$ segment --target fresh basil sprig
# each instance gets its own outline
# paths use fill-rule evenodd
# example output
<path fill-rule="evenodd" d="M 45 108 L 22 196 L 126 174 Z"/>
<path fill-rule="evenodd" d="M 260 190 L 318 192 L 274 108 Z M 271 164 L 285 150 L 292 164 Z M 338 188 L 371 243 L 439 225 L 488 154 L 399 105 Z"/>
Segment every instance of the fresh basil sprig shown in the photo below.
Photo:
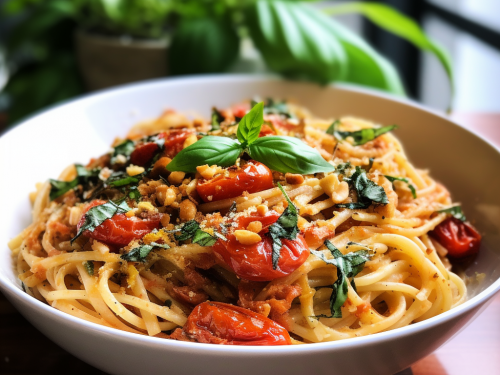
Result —
<path fill-rule="evenodd" d="M 135 143 L 131 140 L 126 139 L 128 140 L 126 140 L 115 147 L 112 156 L 111 160 L 111 164 L 115 164 L 116 162 L 116 158 L 118 155 L 122 155 L 126 157 L 128 159 L 135 148 Z"/>
<path fill-rule="evenodd" d="M 413 184 L 411 184 L 407 178 L 384 175 L 388 180 L 394 184 L 394 181 L 400 181 L 405 182 L 408 186 L 412 194 L 413 198 L 414 200 L 415 198 L 416 200 L 417 196 L 416 190 Z"/>
<path fill-rule="evenodd" d="M 330 305 L 331 315 L 319 315 L 316 317 L 335 318 L 342 318 L 342 313 L 341 308 L 347 299 L 348 287 L 348 278 L 353 278 L 351 282 L 352 287 L 356 289 L 354 278 L 364 268 L 364 264 L 371 259 L 370 253 L 366 250 L 361 250 L 344 255 L 327 239 L 324 244 L 332 254 L 333 259 L 327 259 L 321 251 L 310 250 L 312 254 L 313 254 L 328 264 L 331 264 L 337 267 L 337 279 L 332 285 L 332 293 L 330 299 Z"/>
<path fill-rule="evenodd" d="M 278 181 L 278 186 L 288 203 L 288 206 L 280 216 L 276 222 L 269 226 L 269 234 L 272 240 L 272 263 L 273 269 L 276 269 L 278 265 L 281 249 L 283 245 L 281 240 L 284 239 L 295 240 L 299 231 L 297 224 L 298 222 L 298 213 L 297 209 L 288 196 L 279 182 Z"/>
<path fill-rule="evenodd" d="M 376 184 L 367 177 L 365 170 L 357 166 L 354 174 L 349 178 L 344 177 L 344 181 L 347 181 L 351 189 L 355 191 L 359 202 L 353 203 L 337 204 L 335 207 L 353 209 L 367 209 L 372 203 L 385 204 L 389 203 L 385 190 L 380 186 Z"/>
<path fill-rule="evenodd" d="M 112 218 L 116 214 L 125 213 L 131 210 L 124 199 L 122 202 L 118 204 L 112 201 L 110 201 L 102 205 L 95 206 L 89 209 L 84 215 L 85 219 L 84 224 L 81 226 L 76 235 L 71 241 L 71 244 L 86 231 L 92 232 L 100 225 L 105 221 Z"/>
<path fill-rule="evenodd" d="M 456 205 L 456 206 L 449 207 L 441 210 L 436 211 L 439 213 L 446 213 L 451 215 L 455 218 L 463 222 L 467 221 L 466 220 L 466 217 L 462 210 L 461 206 L 460 205 Z"/>
<path fill-rule="evenodd" d="M 209 165 L 229 166 L 233 165 L 243 152 L 247 152 L 252 158 L 266 165 L 272 169 L 284 173 L 293 173 L 308 174 L 333 171 L 334 167 L 322 158 L 319 152 L 298 139 L 293 137 L 275 136 L 270 136 L 259 138 L 259 134 L 264 121 L 263 116 L 264 106 L 262 102 L 255 105 L 241 120 L 238 126 L 237 133 L 238 141 L 225 137 L 207 136 L 190 146 L 182 150 L 167 166 L 168 171 L 179 171 L 195 173 L 197 166 L 208 164 Z"/>
<path fill-rule="evenodd" d="M 77 175 L 72 181 L 63 181 L 51 179 L 49 181 L 51 185 L 51 190 L 49 196 L 51 201 L 61 196 L 72 189 L 76 187 L 80 184 L 86 184 L 92 180 L 97 180 L 100 170 L 99 168 L 93 169 L 88 169 L 81 165 L 75 164 Z"/>
<path fill-rule="evenodd" d="M 161 244 L 152 242 L 149 244 L 147 244 L 136 247 L 129 251 L 128 253 L 121 255 L 121 259 L 131 262 L 140 262 L 145 263 L 147 257 L 154 247 L 158 247 L 167 249 L 171 247 L 167 244 Z"/>
<path fill-rule="evenodd" d="M 179 232 L 175 234 L 175 239 L 178 241 L 185 241 L 191 239 L 192 243 L 196 243 L 204 247 L 213 246 L 218 239 L 227 240 L 223 235 L 214 230 L 214 235 L 204 231 L 201 229 L 199 223 L 194 220 L 190 220 L 181 226 L 169 232 Z"/>
<path fill-rule="evenodd" d="M 356 146 L 365 144 L 386 133 L 398 128 L 398 126 L 396 125 L 387 126 L 379 128 L 367 128 L 352 132 L 348 131 L 339 131 L 338 128 L 340 121 L 336 120 L 327 130 L 327 134 L 333 135 L 337 140 L 343 140 L 349 137 L 352 137 L 354 141 L 354 145 Z"/>

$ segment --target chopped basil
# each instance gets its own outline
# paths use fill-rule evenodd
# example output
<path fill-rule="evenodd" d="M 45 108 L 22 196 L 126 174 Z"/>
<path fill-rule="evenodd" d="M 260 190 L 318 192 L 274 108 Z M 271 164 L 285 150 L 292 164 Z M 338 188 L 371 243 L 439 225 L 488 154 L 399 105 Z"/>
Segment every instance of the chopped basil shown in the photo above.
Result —
<path fill-rule="evenodd" d="M 137 202 L 141 199 L 142 195 L 141 194 L 137 188 L 138 187 L 134 186 L 133 187 L 132 186 L 128 192 L 128 197 L 131 199 L 136 201 Z"/>
<path fill-rule="evenodd" d="M 112 201 L 110 201 L 102 205 L 95 206 L 89 209 L 84 216 L 85 220 L 83 225 L 79 228 L 77 235 L 71 240 L 71 244 L 86 231 L 94 232 L 95 228 L 102 224 L 106 220 L 112 218 L 115 214 L 128 212 L 130 209 L 124 200 L 118 204 Z"/>
<path fill-rule="evenodd" d="M 405 182 L 408 186 L 411 192 L 414 199 L 418 198 L 417 197 L 416 191 L 415 187 L 411 184 L 407 178 L 400 177 L 396 177 L 385 175 L 384 175 L 389 181 L 393 183 L 393 187 L 394 185 L 394 181 L 400 181 Z"/>
<path fill-rule="evenodd" d="M 94 263 L 92 261 L 88 261 L 84 263 L 84 267 L 87 272 L 90 276 L 93 276 L 94 274 Z"/>
<path fill-rule="evenodd" d="M 111 164 L 115 164 L 116 162 L 116 158 L 118 155 L 122 155 L 128 159 L 135 148 L 135 144 L 133 141 L 126 139 L 128 140 L 126 140 L 115 147 L 113 153 L 111 160 Z"/>
<path fill-rule="evenodd" d="M 348 278 L 352 278 L 351 284 L 355 290 L 356 288 L 354 278 L 364 267 L 364 265 L 371 257 L 368 251 L 364 250 L 349 253 L 344 255 L 327 239 L 324 244 L 332 254 L 333 259 L 327 259 L 323 253 L 319 251 L 311 250 L 311 253 L 318 257 L 326 263 L 336 266 L 337 270 L 337 279 L 332 286 L 332 293 L 330 299 L 330 305 L 331 315 L 319 315 L 316 317 L 337 318 L 342 318 L 342 313 L 341 308 L 347 299 L 348 287 Z"/>
<path fill-rule="evenodd" d="M 463 222 L 467 221 L 466 220 L 466 218 L 464 214 L 460 205 L 456 205 L 456 206 L 449 207 L 441 210 L 436 211 L 439 213 L 446 213 L 451 215 L 455 218 Z"/>
<path fill-rule="evenodd" d="M 212 108 L 211 121 L 211 131 L 218 130 L 220 129 L 220 123 L 224 121 L 225 119 L 225 117 L 214 107 Z"/>
<path fill-rule="evenodd" d="M 204 231 L 201 229 L 199 223 L 194 220 L 190 220 L 180 227 L 175 229 L 170 232 L 180 232 L 174 236 L 177 241 L 185 241 L 191 239 L 192 243 L 196 243 L 204 247 L 213 246 L 218 239 L 227 240 L 223 235 L 214 230 L 214 235 Z"/>
<path fill-rule="evenodd" d="M 351 163 L 349 162 L 345 162 L 347 163 L 343 163 L 336 166 L 335 170 L 340 174 L 345 175 L 348 169 L 349 170 L 351 167 Z"/>
<path fill-rule="evenodd" d="M 49 196 L 51 201 L 61 196 L 72 189 L 76 188 L 80 184 L 86 184 L 97 179 L 101 170 L 99 168 L 93 169 L 88 169 L 81 165 L 75 164 L 77 175 L 72 181 L 62 181 L 50 179 L 51 189 Z"/>
<path fill-rule="evenodd" d="M 335 207 L 354 209 L 367 209 L 372 203 L 385 204 L 389 203 L 387 196 L 383 188 L 372 181 L 368 178 L 365 171 L 357 165 L 356 172 L 349 178 L 345 178 L 343 179 L 349 183 L 351 189 L 357 193 L 358 202 L 354 203 L 338 204 Z"/>
<path fill-rule="evenodd" d="M 143 173 L 133 176 L 129 176 L 126 172 L 120 171 L 111 174 L 109 178 L 105 181 L 105 185 L 108 187 L 120 187 L 132 184 L 136 184 L 141 180 L 144 175 Z"/>
<path fill-rule="evenodd" d="M 288 105 L 287 105 L 286 101 L 275 101 L 271 98 L 267 98 L 266 102 L 264 104 L 264 114 L 277 114 L 287 118 L 294 118 L 293 114 L 290 113 Z M 252 103 L 252 104 L 256 103 L 255 99 Z"/>
<path fill-rule="evenodd" d="M 397 125 L 386 126 L 381 128 L 369 128 L 351 132 L 349 131 L 339 131 L 338 127 L 341 121 L 337 120 L 326 130 L 327 134 L 332 134 L 337 140 L 343 140 L 349 137 L 353 138 L 355 146 L 362 145 L 384 134 L 397 128 Z"/>
<path fill-rule="evenodd" d="M 158 247 L 167 249 L 171 247 L 167 244 L 161 244 L 154 242 L 149 243 L 151 244 L 144 245 L 134 248 L 126 254 L 121 255 L 121 259 L 131 262 L 140 262 L 145 263 L 147 257 L 154 247 Z"/>
<path fill-rule="evenodd" d="M 298 213 L 296 208 L 278 181 L 278 186 L 283 194 L 288 203 L 287 207 L 275 223 L 269 226 L 269 234 L 272 240 L 272 263 L 273 269 L 276 269 L 278 265 L 282 244 L 282 239 L 295 240 L 299 231 L 297 224 L 298 222 Z"/>

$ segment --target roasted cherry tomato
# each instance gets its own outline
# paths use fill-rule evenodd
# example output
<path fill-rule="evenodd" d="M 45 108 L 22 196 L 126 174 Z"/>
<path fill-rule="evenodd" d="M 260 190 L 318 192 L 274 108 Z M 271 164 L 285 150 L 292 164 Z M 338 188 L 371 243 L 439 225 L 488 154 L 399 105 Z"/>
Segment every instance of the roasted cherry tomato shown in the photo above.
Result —
<path fill-rule="evenodd" d="M 245 191 L 253 193 L 269 189 L 273 187 L 273 178 L 272 173 L 268 167 L 259 162 L 251 160 L 246 165 L 241 168 L 235 167 L 231 167 L 227 169 L 228 176 L 224 173 L 217 176 L 209 180 L 204 179 L 200 179 L 197 185 L 197 191 L 199 195 L 205 202 L 216 201 L 223 199 L 236 197 L 241 195 Z"/>
<path fill-rule="evenodd" d="M 123 214 L 116 214 L 110 219 L 105 220 L 103 223 L 96 227 L 94 231 L 85 231 L 84 235 L 110 245 L 116 245 L 122 247 L 127 245 L 133 240 L 139 239 L 150 232 L 155 229 L 159 229 L 160 225 L 160 218 L 156 219 L 140 219 L 136 217 L 129 218 Z M 102 200 L 93 200 L 83 213 L 85 213 L 93 207 L 107 203 Z M 83 215 L 77 226 L 78 231 L 85 222 L 85 215 Z"/>
<path fill-rule="evenodd" d="M 295 240 L 282 239 L 282 247 L 280 252 L 280 256 L 277 268 L 273 270 L 272 263 L 272 240 L 268 234 L 268 226 L 275 222 L 279 218 L 279 214 L 274 211 L 270 211 L 264 216 L 260 216 L 255 214 L 248 217 L 238 219 L 238 229 L 245 229 L 251 221 L 261 221 L 263 228 L 259 233 L 262 239 L 260 242 L 250 245 L 243 245 L 236 238 L 234 234 L 230 234 L 226 235 L 227 241 L 219 240 L 213 245 L 213 250 L 218 260 L 230 267 L 238 276 L 244 279 L 254 281 L 270 281 L 287 275 L 293 272 L 305 262 L 309 255 L 309 249 L 302 235 L 298 234 Z"/>
<path fill-rule="evenodd" d="M 232 106 L 231 109 L 232 111 L 234 116 L 237 117 L 242 118 L 250 108 L 250 103 L 243 103 Z"/>
<path fill-rule="evenodd" d="M 476 254 L 479 250 L 481 240 L 481 236 L 475 228 L 470 224 L 466 222 L 463 222 L 453 217 L 450 217 L 437 226 L 430 234 L 443 246 L 448 250 L 448 256 L 455 258 L 462 258 L 467 256 Z"/>
<path fill-rule="evenodd" d="M 244 308 L 224 303 L 216 302 L 203 302 L 195 307 L 189 316 L 183 330 L 188 337 L 202 343 L 210 343 L 234 345 L 290 345 L 292 342 L 287 330 L 275 322 L 259 314 Z"/>
<path fill-rule="evenodd" d="M 188 136 L 195 133 L 195 129 L 182 128 L 180 129 L 172 129 L 166 132 L 161 133 L 157 136 L 160 138 L 165 138 L 165 155 L 172 158 L 180 152 L 183 148 L 184 142 Z"/>
<path fill-rule="evenodd" d="M 259 136 L 260 137 L 266 136 L 269 135 L 276 135 L 276 133 L 269 125 L 265 124 L 263 124 L 260 131 Z"/>
<path fill-rule="evenodd" d="M 144 166 L 152 159 L 155 154 L 159 149 L 159 147 L 156 143 L 152 142 L 148 142 L 137 146 L 131 154 L 130 159 L 131 164 L 139 166 Z"/>

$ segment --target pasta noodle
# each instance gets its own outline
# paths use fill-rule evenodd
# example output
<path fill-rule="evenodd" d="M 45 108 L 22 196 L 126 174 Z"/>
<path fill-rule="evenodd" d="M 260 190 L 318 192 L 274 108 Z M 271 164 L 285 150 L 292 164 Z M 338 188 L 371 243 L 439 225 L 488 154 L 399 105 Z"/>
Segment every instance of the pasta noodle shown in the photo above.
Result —
<path fill-rule="evenodd" d="M 221 185 L 210 195 L 203 195 L 201 185 L 257 165 L 245 153 L 239 156 L 235 167 L 225 168 L 215 165 L 198 165 L 196 173 L 177 171 L 170 172 L 167 168 L 178 152 L 198 142 L 206 135 L 236 138 L 239 113 L 249 111 L 248 103 L 217 112 L 219 123 L 189 118 L 170 110 L 155 120 L 137 125 L 130 132 L 128 140 L 115 140 L 113 151 L 91 162 L 85 167 L 73 165 L 64 170 L 59 178 L 39 185 L 33 196 L 33 223 L 8 244 L 17 260 L 17 271 L 27 293 L 70 315 L 101 325 L 139 334 L 182 340 L 228 343 L 201 338 L 185 329 L 193 311 L 206 300 L 239 306 L 271 319 L 290 332 L 293 344 L 324 342 L 357 337 L 395 329 L 436 316 L 464 302 L 467 294 L 464 282 L 451 271 L 446 248 L 431 232 L 448 219 L 449 213 L 438 211 L 453 205 L 448 191 L 425 171 L 415 168 L 408 160 L 401 145 L 391 132 L 384 132 L 363 143 L 356 141 L 355 131 L 381 129 L 378 125 L 351 117 L 342 118 L 334 123 L 334 130 L 326 130 L 332 122 L 316 118 L 300 107 L 283 103 L 285 110 L 265 112 L 260 136 L 293 136 L 316 150 L 332 168 L 330 172 L 300 173 L 272 171 L 271 184 L 256 191 L 244 191 L 235 196 L 217 197 Z M 217 248 L 232 235 L 245 248 L 274 237 L 263 217 L 291 215 L 289 198 L 298 211 L 297 222 L 298 234 L 281 237 L 283 247 L 300 237 L 307 246 L 307 257 L 287 272 L 266 260 L 269 274 L 281 270 L 279 277 L 242 277 L 235 257 L 228 261 Z M 113 212 L 92 227 L 82 229 L 92 209 L 107 203 Z M 356 256 L 365 257 L 342 274 L 340 259 L 353 262 Z M 363 188 L 376 190 L 386 201 L 363 195 Z M 187 234 L 190 224 L 197 233 L 183 239 L 179 235 Z M 243 219 L 256 218 L 237 228 Z M 282 248 L 278 262 L 285 262 Z M 358 204 L 368 197 L 369 205 Z"/>

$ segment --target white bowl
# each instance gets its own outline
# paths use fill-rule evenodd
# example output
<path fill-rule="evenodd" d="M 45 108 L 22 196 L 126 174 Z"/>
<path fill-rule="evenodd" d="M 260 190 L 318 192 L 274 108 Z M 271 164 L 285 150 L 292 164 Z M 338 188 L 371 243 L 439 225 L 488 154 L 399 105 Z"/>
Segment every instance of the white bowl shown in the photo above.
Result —
<path fill-rule="evenodd" d="M 500 198 L 499 151 L 487 141 L 438 114 L 413 103 L 366 90 L 343 86 L 323 87 L 305 83 L 287 82 L 269 76 L 229 75 L 215 75 L 153 81 L 130 85 L 85 97 L 51 109 L 28 120 L 0 138 L 0 158 L 2 210 L 2 224 L 0 228 L 0 286 L 3 293 L 31 323 L 63 348 L 92 365 L 112 374 L 252 374 L 389 374 L 404 369 L 433 351 L 462 329 L 483 310 L 500 287 Z M 335 342 L 285 347 L 238 347 L 180 342 L 137 335 L 100 326 L 72 317 L 34 299 L 22 291 L 13 267 L 7 242 L 30 223 L 30 207 L 28 195 L 36 182 L 56 177 L 64 167 L 74 162 L 86 163 L 89 158 L 106 152 L 115 136 L 125 135 L 130 126 L 139 121 L 156 117 L 167 107 L 183 111 L 194 110 L 207 116 L 213 105 L 223 107 L 255 95 L 295 99 L 319 116 L 330 117 L 353 115 L 385 124 L 398 124 L 397 136 L 401 139 L 411 160 L 419 167 L 430 168 L 434 177 L 449 187 L 455 200 L 462 203 L 467 214 L 484 235 L 481 252 L 466 273 L 484 272 L 487 276 L 481 284 L 473 283 L 469 286 L 469 299 L 463 305 L 428 320 L 399 329 L 370 336 Z"/>

